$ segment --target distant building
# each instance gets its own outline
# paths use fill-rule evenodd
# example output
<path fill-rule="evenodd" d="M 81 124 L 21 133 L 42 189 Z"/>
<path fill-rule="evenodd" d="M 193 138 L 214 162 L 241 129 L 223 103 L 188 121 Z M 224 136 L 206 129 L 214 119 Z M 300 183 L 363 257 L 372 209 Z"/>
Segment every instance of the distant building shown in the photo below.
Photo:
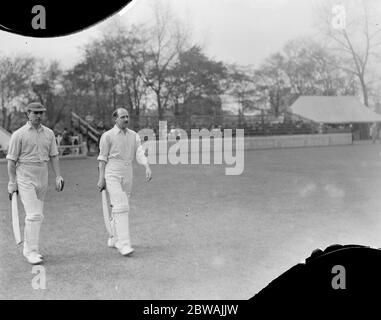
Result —
<path fill-rule="evenodd" d="M 288 111 L 291 113 L 291 117 L 295 120 L 297 119 L 312 122 L 318 124 L 320 133 L 333 133 L 334 131 L 339 132 L 343 130 L 349 130 L 352 134 L 353 140 L 361 140 L 371 138 L 370 133 L 370 125 L 375 124 L 377 131 L 381 122 L 381 115 L 372 110 L 359 101 L 359 99 L 353 96 L 301 96 L 292 104 Z"/>
<path fill-rule="evenodd" d="M 312 121 L 317 123 L 330 124 L 368 123 L 381 122 L 381 115 L 368 108 L 363 104 L 354 96 L 301 96 L 292 104 L 289 110 L 292 114 L 303 119 Z"/>

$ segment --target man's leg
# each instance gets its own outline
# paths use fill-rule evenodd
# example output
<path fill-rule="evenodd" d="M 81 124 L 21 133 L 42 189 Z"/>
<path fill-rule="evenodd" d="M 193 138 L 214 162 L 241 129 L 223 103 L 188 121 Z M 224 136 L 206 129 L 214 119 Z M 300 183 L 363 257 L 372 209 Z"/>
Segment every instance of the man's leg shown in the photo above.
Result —
<path fill-rule="evenodd" d="M 44 218 L 43 211 L 44 204 L 43 200 L 47 190 L 48 180 L 48 174 L 47 165 L 42 165 L 40 166 L 23 166 L 18 168 L 17 177 L 17 182 L 21 200 L 23 204 L 26 215 L 25 219 L 24 238 L 24 246 L 23 253 L 29 262 L 33 264 L 42 262 L 42 257 L 39 252 L 39 242 L 41 226 Z"/>
<path fill-rule="evenodd" d="M 106 181 L 107 189 L 109 193 L 110 197 L 110 201 L 112 206 L 112 213 L 115 233 L 115 247 L 118 248 L 121 254 L 126 255 L 133 251 L 131 244 L 129 226 L 129 206 L 128 197 L 122 185 L 122 180 L 120 177 L 112 176 L 106 176 Z"/>
<path fill-rule="evenodd" d="M 43 208 L 44 202 L 38 199 L 35 190 L 32 188 L 19 188 L 20 198 L 23 204 L 26 214 L 25 220 L 24 237 L 24 242 L 23 255 L 27 258 L 29 262 L 34 261 L 38 263 L 42 261 L 36 261 L 42 258 L 39 252 L 39 243 L 40 231 L 43 219 Z M 32 258 L 37 256 L 39 259 Z M 30 259 L 27 257 L 33 257 Z"/>

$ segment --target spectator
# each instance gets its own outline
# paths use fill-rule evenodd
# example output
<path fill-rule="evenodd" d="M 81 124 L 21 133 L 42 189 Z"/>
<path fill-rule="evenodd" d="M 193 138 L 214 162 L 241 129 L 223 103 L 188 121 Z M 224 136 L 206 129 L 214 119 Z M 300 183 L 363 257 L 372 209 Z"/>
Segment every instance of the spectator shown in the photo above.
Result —
<path fill-rule="evenodd" d="M 62 136 L 61 143 L 63 146 L 67 146 L 71 145 L 71 141 L 69 133 L 67 129 L 68 128 L 64 128 L 63 133 L 62 131 Z M 71 152 L 70 148 L 64 148 L 62 155 L 67 155 L 71 153 Z"/>
<path fill-rule="evenodd" d="M 374 144 L 377 140 L 378 136 L 378 132 L 377 123 L 373 123 L 370 128 L 370 135 L 372 139 L 372 141 Z"/>
<path fill-rule="evenodd" d="M 58 147 L 61 145 L 62 137 L 62 135 L 58 132 L 56 135 L 56 140 Z"/>

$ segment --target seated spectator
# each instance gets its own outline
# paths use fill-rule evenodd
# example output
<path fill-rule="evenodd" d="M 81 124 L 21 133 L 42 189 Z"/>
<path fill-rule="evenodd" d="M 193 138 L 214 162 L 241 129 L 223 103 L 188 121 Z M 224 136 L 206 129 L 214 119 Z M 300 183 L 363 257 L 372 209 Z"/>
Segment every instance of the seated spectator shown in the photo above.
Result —
<path fill-rule="evenodd" d="M 57 145 L 60 146 L 61 144 L 62 139 L 62 135 L 59 133 L 57 133 L 56 138 Z"/>
<path fill-rule="evenodd" d="M 70 135 L 67 129 L 68 128 L 64 128 L 63 132 L 62 133 L 62 141 L 61 141 L 63 145 L 69 145 L 71 144 Z"/>
<path fill-rule="evenodd" d="M 68 128 L 64 128 L 63 133 L 62 131 L 62 136 L 61 145 L 66 146 L 72 145 L 69 133 L 67 129 Z M 62 155 L 67 155 L 71 153 L 71 152 L 70 148 L 64 148 Z"/>

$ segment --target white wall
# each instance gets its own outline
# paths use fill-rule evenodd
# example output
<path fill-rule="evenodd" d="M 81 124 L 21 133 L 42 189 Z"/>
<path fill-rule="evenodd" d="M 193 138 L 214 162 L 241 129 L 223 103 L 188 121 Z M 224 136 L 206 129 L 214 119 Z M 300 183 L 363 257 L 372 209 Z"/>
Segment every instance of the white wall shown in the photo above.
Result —
<path fill-rule="evenodd" d="M 352 137 L 351 133 L 342 133 L 338 134 L 320 134 L 298 135 L 273 136 L 261 137 L 245 137 L 245 150 L 261 149 L 276 148 L 305 147 L 324 146 L 341 145 L 345 145 L 352 144 Z"/>
<path fill-rule="evenodd" d="M 238 149 L 250 150 L 263 149 L 289 148 L 302 147 L 315 147 L 322 146 L 345 145 L 352 144 L 352 133 L 339 133 L 337 134 L 319 134 L 297 135 L 271 136 L 267 136 L 263 137 L 259 136 L 251 137 L 245 137 L 241 147 L 238 147 Z M 159 141 L 154 140 L 146 144 L 156 143 L 156 154 L 167 153 L 168 149 L 177 142 L 167 140 Z M 199 149 L 193 150 L 191 146 L 191 140 L 188 140 L 188 151 L 193 152 L 199 152 Z M 234 150 L 236 143 L 236 137 L 230 138 Z M 214 141 L 210 140 L 210 150 L 214 152 Z M 221 146 L 225 143 L 221 140 Z M 199 145 L 201 149 L 201 141 Z"/>

